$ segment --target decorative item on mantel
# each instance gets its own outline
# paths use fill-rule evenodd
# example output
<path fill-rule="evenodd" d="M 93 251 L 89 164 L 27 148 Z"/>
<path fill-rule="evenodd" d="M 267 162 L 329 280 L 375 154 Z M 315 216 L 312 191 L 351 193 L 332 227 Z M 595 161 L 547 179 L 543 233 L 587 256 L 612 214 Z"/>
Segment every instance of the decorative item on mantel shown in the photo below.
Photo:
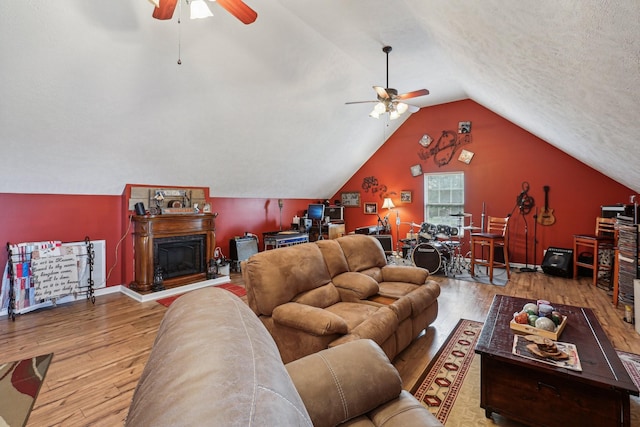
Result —
<path fill-rule="evenodd" d="M 163 291 L 165 290 L 163 277 L 162 268 L 160 265 L 156 265 L 154 275 L 153 284 L 151 290 L 154 292 Z"/>

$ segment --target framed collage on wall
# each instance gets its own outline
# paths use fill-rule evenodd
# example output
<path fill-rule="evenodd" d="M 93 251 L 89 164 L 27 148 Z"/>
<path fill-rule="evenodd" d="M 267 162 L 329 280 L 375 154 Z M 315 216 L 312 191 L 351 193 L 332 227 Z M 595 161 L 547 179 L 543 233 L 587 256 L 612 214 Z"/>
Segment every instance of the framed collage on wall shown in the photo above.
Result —
<path fill-rule="evenodd" d="M 360 207 L 360 193 L 358 192 L 345 192 L 341 193 L 341 200 L 342 206 L 347 207 Z"/>

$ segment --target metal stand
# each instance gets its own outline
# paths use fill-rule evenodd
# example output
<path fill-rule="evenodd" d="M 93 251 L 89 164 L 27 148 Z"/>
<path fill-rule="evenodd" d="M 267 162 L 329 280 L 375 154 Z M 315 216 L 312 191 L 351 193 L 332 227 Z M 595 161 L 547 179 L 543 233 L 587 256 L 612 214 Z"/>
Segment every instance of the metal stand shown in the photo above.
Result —
<path fill-rule="evenodd" d="M 22 268 L 28 268 L 31 272 L 31 253 L 27 252 L 22 254 L 14 254 L 11 248 L 11 243 L 7 241 L 8 265 L 9 284 L 8 295 L 8 306 L 7 308 L 8 318 L 15 322 L 16 306 L 16 301 L 14 273 L 14 264 L 18 263 L 22 264 Z M 79 285 L 79 293 L 84 292 L 90 301 L 95 304 L 93 272 L 95 255 L 93 244 L 88 236 L 84 240 L 87 253 L 77 256 L 87 256 L 88 279 L 85 286 Z M 51 300 L 55 306 L 55 299 L 51 299 Z M 38 302 L 43 302 L 46 300 L 42 300 Z"/>
<path fill-rule="evenodd" d="M 519 271 L 523 273 L 532 272 L 536 272 L 537 268 L 536 267 L 530 268 L 528 265 L 528 224 L 526 218 L 526 214 L 522 215 L 524 221 L 525 229 L 525 267 L 521 267 Z"/>

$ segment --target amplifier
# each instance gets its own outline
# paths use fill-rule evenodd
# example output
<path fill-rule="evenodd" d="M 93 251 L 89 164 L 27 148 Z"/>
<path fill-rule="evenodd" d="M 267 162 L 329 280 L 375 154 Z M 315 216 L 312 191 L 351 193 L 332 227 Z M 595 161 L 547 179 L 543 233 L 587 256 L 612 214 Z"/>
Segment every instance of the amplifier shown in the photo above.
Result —
<path fill-rule="evenodd" d="M 571 249 L 550 247 L 547 250 L 541 267 L 544 273 L 555 276 L 570 278 L 573 276 L 573 250 Z"/>
<path fill-rule="evenodd" d="M 250 237 L 236 237 L 230 240 L 230 256 L 231 260 L 236 261 L 243 261 L 247 259 L 254 254 L 258 253 L 257 239 L 249 236 Z"/>
<path fill-rule="evenodd" d="M 373 237 L 380 241 L 382 247 L 386 254 L 388 254 L 392 253 L 393 249 L 393 245 L 392 236 L 390 235 L 373 235 Z"/>

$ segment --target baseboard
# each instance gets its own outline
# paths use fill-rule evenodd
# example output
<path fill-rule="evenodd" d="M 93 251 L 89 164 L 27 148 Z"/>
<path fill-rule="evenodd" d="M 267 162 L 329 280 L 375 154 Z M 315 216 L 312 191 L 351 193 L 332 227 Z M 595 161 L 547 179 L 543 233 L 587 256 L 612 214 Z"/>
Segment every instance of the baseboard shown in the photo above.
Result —
<path fill-rule="evenodd" d="M 120 292 L 139 302 L 143 302 L 152 301 L 177 295 L 194 290 L 210 286 L 216 286 L 230 282 L 229 276 L 222 276 L 214 279 L 198 282 L 182 286 L 148 294 L 140 294 L 123 285 L 104 287 L 94 290 L 94 296 L 97 297 Z M 85 294 L 73 296 L 69 295 L 57 300 L 55 305 L 56 306 L 88 298 Z M 25 314 L 40 309 L 54 306 L 50 300 L 24 309 L 19 314 Z M 8 316 L 8 310 L 4 309 L 0 311 L 0 316 Z"/>
<path fill-rule="evenodd" d="M 120 292 L 139 302 L 153 301 L 177 295 L 194 290 L 210 286 L 215 286 L 230 282 L 229 276 L 222 276 L 217 278 L 194 283 L 173 288 L 162 291 L 150 293 L 151 294 L 140 294 L 122 285 L 120 287 Z"/>

